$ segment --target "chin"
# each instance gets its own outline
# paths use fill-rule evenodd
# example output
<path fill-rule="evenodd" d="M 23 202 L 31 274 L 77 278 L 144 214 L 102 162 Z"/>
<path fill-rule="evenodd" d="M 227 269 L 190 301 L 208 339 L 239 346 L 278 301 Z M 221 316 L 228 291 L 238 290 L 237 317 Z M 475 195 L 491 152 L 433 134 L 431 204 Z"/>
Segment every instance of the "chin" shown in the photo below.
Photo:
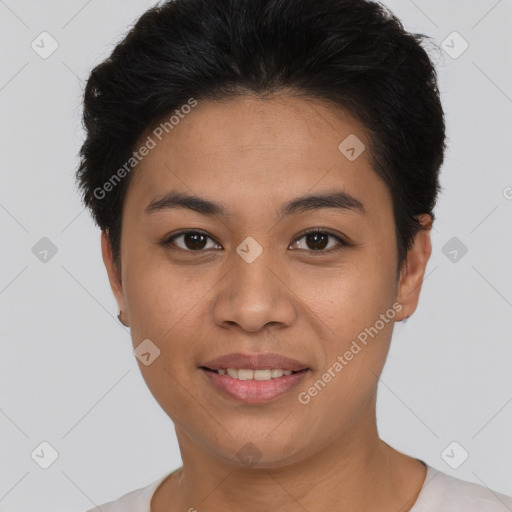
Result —
<path fill-rule="evenodd" d="M 242 471 L 244 467 L 249 470 L 260 469 L 264 469 L 283 468 L 301 461 L 308 455 L 304 453 L 304 448 L 289 445 L 289 439 L 300 439 L 302 436 L 295 435 L 284 438 L 277 437 L 270 440 L 266 437 L 266 433 L 262 433 L 259 437 L 253 438 L 249 438 L 245 435 L 238 440 L 235 435 L 228 445 L 212 447 L 212 451 L 231 464 L 238 465 Z"/>

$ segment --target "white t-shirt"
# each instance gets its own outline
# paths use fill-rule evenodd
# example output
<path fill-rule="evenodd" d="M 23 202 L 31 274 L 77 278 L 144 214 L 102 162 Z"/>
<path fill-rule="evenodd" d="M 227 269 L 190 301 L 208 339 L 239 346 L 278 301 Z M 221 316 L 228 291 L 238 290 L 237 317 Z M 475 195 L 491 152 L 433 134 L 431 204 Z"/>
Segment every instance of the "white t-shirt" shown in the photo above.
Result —
<path fill-rule="evenodd" d="M 448 475 L 424 463 L 427 468 L 427 474 L 421 490 L 416 502 L 410 512 L 512 512 L 512 497 L 497 493 L 481 485 L 464 481 Z M 106 503 L 87 512 L 139 512 L 151 512 L 150 507 L 151 499 L 157 488 L 169 475 L 169 473 L 145 487 L 131 492 L 112 502 Z"/>

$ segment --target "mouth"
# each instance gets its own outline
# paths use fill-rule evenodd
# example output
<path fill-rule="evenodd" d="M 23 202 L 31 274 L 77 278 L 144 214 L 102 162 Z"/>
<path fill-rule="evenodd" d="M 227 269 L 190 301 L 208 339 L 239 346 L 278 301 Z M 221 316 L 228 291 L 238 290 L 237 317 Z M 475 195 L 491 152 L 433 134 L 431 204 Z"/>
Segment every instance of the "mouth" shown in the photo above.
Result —
<path fill-rule="evenodd" d="M 243 403 L 250 404 L 266 403 L 284 395 L 299 385 L 309 372 L 309 367 L 301 370 L 295 370 L 275 368 L 266 369 L 228 368 L 222 368 L 212 369 L 201 365 L 200 370 L 211 386 L 223 396 Z"/>
<path fill-rule="evenodd" d="M 245 380 L 267 381 L 273 379 L 281 378 L 281 377 L 302 372 L 307 370 L 307 368 L 295 371 L 287 369 L 276 368 L 270 369 L 249 369 L 227 368 L 222 368 L 214 369 L 206 367 L 199 367 L 206 371 L 215 372 L 221 375 L 226 375 L 234 379 Z"/>

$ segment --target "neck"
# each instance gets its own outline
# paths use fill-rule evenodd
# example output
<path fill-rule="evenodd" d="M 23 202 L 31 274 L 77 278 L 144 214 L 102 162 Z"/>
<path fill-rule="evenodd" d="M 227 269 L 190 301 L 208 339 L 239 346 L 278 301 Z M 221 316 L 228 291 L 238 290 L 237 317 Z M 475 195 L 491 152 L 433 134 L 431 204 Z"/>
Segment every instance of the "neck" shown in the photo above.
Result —
<path fill-rule="evenodd" d="M 378 510 L 382 512 L 389 510 L 404 512 L 410 510 L 418 495 L 425 478 L 426 470 L 420 462 L 393 449 L 378 437 L 375 419 L 375 409 L 370 407 L 357 425 L 335 438 L 329 438 L 323 448 L 310 455 L 285 464 L 266 464 L 267 467 L 245 466 L 240 463 L 221 458 L 199 446 L 177 425 L 176 430 L 184 467 L 165 481 L 156 492 L 152 502 L 152 512 L 183 510 L 217 512 L 227 508 L 255 512 L 274 509 L 286 512 L 301 510 L 319 510 L 330 508 L 336 503 L 336 509 L 347 511 Z"/>

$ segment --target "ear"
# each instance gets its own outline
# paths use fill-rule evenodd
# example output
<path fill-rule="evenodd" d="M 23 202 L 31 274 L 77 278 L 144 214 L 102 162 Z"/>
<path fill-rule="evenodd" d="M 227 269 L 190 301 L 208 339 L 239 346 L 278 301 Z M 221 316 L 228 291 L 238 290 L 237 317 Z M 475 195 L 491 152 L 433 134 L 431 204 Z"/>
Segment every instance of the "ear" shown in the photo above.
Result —
<path fill-rule="evenodd" d="M 397 300 L 403 307 L 402 317 L 399 321 L 411 316 L 414 312 L 418 304 L 422 284 L 426 267 L 432 251 L 430 233 L 432 226 L 432 219 L 430 215 L 426 214 L 422 214 L 417 217 L 420 222 L 425 229 L 419 230 L 415 237 L 413 245 L 408 251 L 406 260 L 403 264 L 400 274 L 399 281 L 397 287 Z"/>
<path fill-rule="evenodd" d="M 114 261 L 110 242 L 108 236 L 108 232 L 102 229 L 101 236 L 101 244 L 102 256 L 107 272 L 111 288 L 117 302 L 119 310 L 122 312 L 126 311 L 122 282 L 119 270 Z"/>

